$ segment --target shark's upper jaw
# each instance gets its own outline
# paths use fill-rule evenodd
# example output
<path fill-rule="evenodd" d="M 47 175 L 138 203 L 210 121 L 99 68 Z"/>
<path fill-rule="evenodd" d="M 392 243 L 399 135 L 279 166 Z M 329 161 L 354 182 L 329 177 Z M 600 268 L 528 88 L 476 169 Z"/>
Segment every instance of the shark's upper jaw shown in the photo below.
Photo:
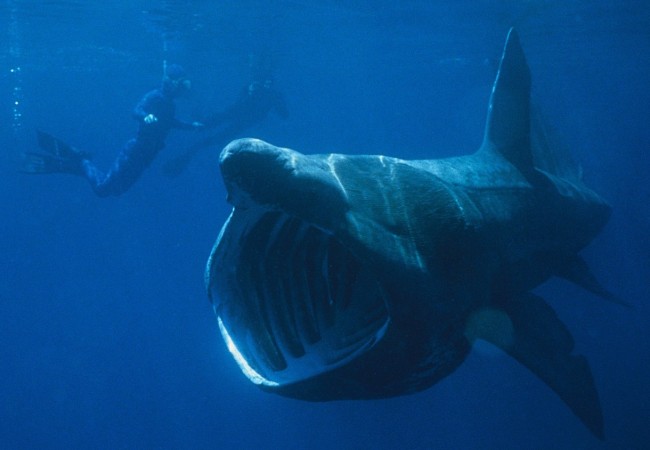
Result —
<path fill-rule="evenodd" d="M 229 349 L 246 375 L 255 383 L 270 386 L 280 386 L 302 381 L 345 365 L 370 349 L 382 338 L 390 322 L 387 306 L 387 293 L 370 268 L 354 255 L 328 231 L 285 210 L 279 202 L 259 200 L 264 191 L 255 185 L 256 181 L 247 179 L 254 173 L 255 165 L 263 161 L 265 166 L 256 169 L 279 172 L 293 170 L 268 153 L 259 155 L 237 155 L 237 164 L 246 162 L 248 167 L 232 166 L 222 171 L 234 208 L 213 249 L 206 274 L 208 290 L 219 318 L 220 329 Z M 271 167 L 276 161 L 280 167 Z"/>
<path fill-rule="evenodd" d="M 277 201 L 279 186 L 286 184 L 286 180 L 290 178 L 295 164 L 295 152 L 271 146 L 261 141 L 247 139 L 233 142 L 224 149 L 220 156 L 220 167 L 222 175 L 228 194 L 228 202 L 237 207 L 244 208 L 258 204 L 271 204 Z"/>
<path fill-rule="evenodd" d="M 280 211 L 304 220 L 320 228 L 331 231 L 341 226 L 348 208 L 347 195 L 335 172 L 334 165 L 328 160 L 314 156 L 308 157 L 298 152 L 285 148 L 276 147 L 257 139 L 240 139 L 229 144 L 222 152 L 220 158 L 220 167 L 225 186 L 228 192 L 228 201 L 234 206 L 240 209 L 259 206 Z"/>

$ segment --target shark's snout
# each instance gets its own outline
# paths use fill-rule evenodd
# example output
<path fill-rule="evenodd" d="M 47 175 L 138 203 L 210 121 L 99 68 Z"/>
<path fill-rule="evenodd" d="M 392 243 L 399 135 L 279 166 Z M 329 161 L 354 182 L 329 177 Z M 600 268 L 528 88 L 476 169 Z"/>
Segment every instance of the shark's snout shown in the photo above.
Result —
<path fill-rule="evenodd" d="M 309 222 L 321 228 L 332 229 L 347 210 L 347 195 L 336 175 L 334 165 L 320 155 L 307 156 L 290 149 L 277 147 L 256 139 L 242 139 L 231 142 L 222 152 L 220 158 L 220 166 L 230 203 L 239 208 L 258 206 L 283 212 Z"/>
<path fill-rule="evenodd" d="M 272 204 L 277 201 L 277 194 L 287 188 L 283 187 L 290 178 L 296 163 L 297 152 L 273 146 L 257 139 L 242 139 L 231 142 L 220 154 L 220 168 L 228 194 L 229 200 L 234 206 L 247 206 L 251 202 L 262 204 Z"/>

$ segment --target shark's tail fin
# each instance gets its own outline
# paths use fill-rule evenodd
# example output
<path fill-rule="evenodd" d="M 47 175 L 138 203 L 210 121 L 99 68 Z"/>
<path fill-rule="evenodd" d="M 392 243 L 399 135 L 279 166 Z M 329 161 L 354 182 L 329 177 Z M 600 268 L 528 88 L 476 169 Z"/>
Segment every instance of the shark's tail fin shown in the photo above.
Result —
<path fill-rule="evenodd" d="M 530 173 L 533 169 L 534 164 L 530 141 L 530 101 L 531 79 L 530 71 L 516 31 L 513 27 L 509 31 L 496 79 L 494 83 L 489 104 L 484 140 L 482 149 L 499 153 L 524 174 Z"/>

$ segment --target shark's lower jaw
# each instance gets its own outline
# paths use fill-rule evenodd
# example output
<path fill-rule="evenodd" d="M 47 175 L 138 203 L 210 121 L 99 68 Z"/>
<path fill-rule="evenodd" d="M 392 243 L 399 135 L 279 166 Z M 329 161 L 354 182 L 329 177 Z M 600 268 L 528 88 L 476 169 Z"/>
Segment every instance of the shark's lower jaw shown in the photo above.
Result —
<path fill-rule="evenodd" d="M 219 321 L 220 329 L 230 351 L 247 377 L 254 383 L 269 386 L 281 386 L 306 380 L 345 365 L 368 351 L 382 338 L 390 322 L 387 306 L 387 293 L 368 267 L 348 250 L 333 236 L 301 220 L 281 212 L 254 207 L 250 208 L 235 208 L 222 230 L 213 250 L 208 269 L 208 287 Z"/>

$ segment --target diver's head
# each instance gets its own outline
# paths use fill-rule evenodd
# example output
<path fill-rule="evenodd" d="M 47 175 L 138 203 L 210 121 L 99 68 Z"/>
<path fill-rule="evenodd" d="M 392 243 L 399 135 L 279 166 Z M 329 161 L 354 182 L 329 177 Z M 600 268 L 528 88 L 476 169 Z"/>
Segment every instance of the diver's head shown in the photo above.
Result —
<path fill-rule="evenodd" d="M 191 82 L 187 77 L 186 73 L 182 66 L 175 64 L 169 64 L 166 68 L 162 83 L 163 92 L 168 95 L 175 97 L 190 90 L 191 88 Z"/>

